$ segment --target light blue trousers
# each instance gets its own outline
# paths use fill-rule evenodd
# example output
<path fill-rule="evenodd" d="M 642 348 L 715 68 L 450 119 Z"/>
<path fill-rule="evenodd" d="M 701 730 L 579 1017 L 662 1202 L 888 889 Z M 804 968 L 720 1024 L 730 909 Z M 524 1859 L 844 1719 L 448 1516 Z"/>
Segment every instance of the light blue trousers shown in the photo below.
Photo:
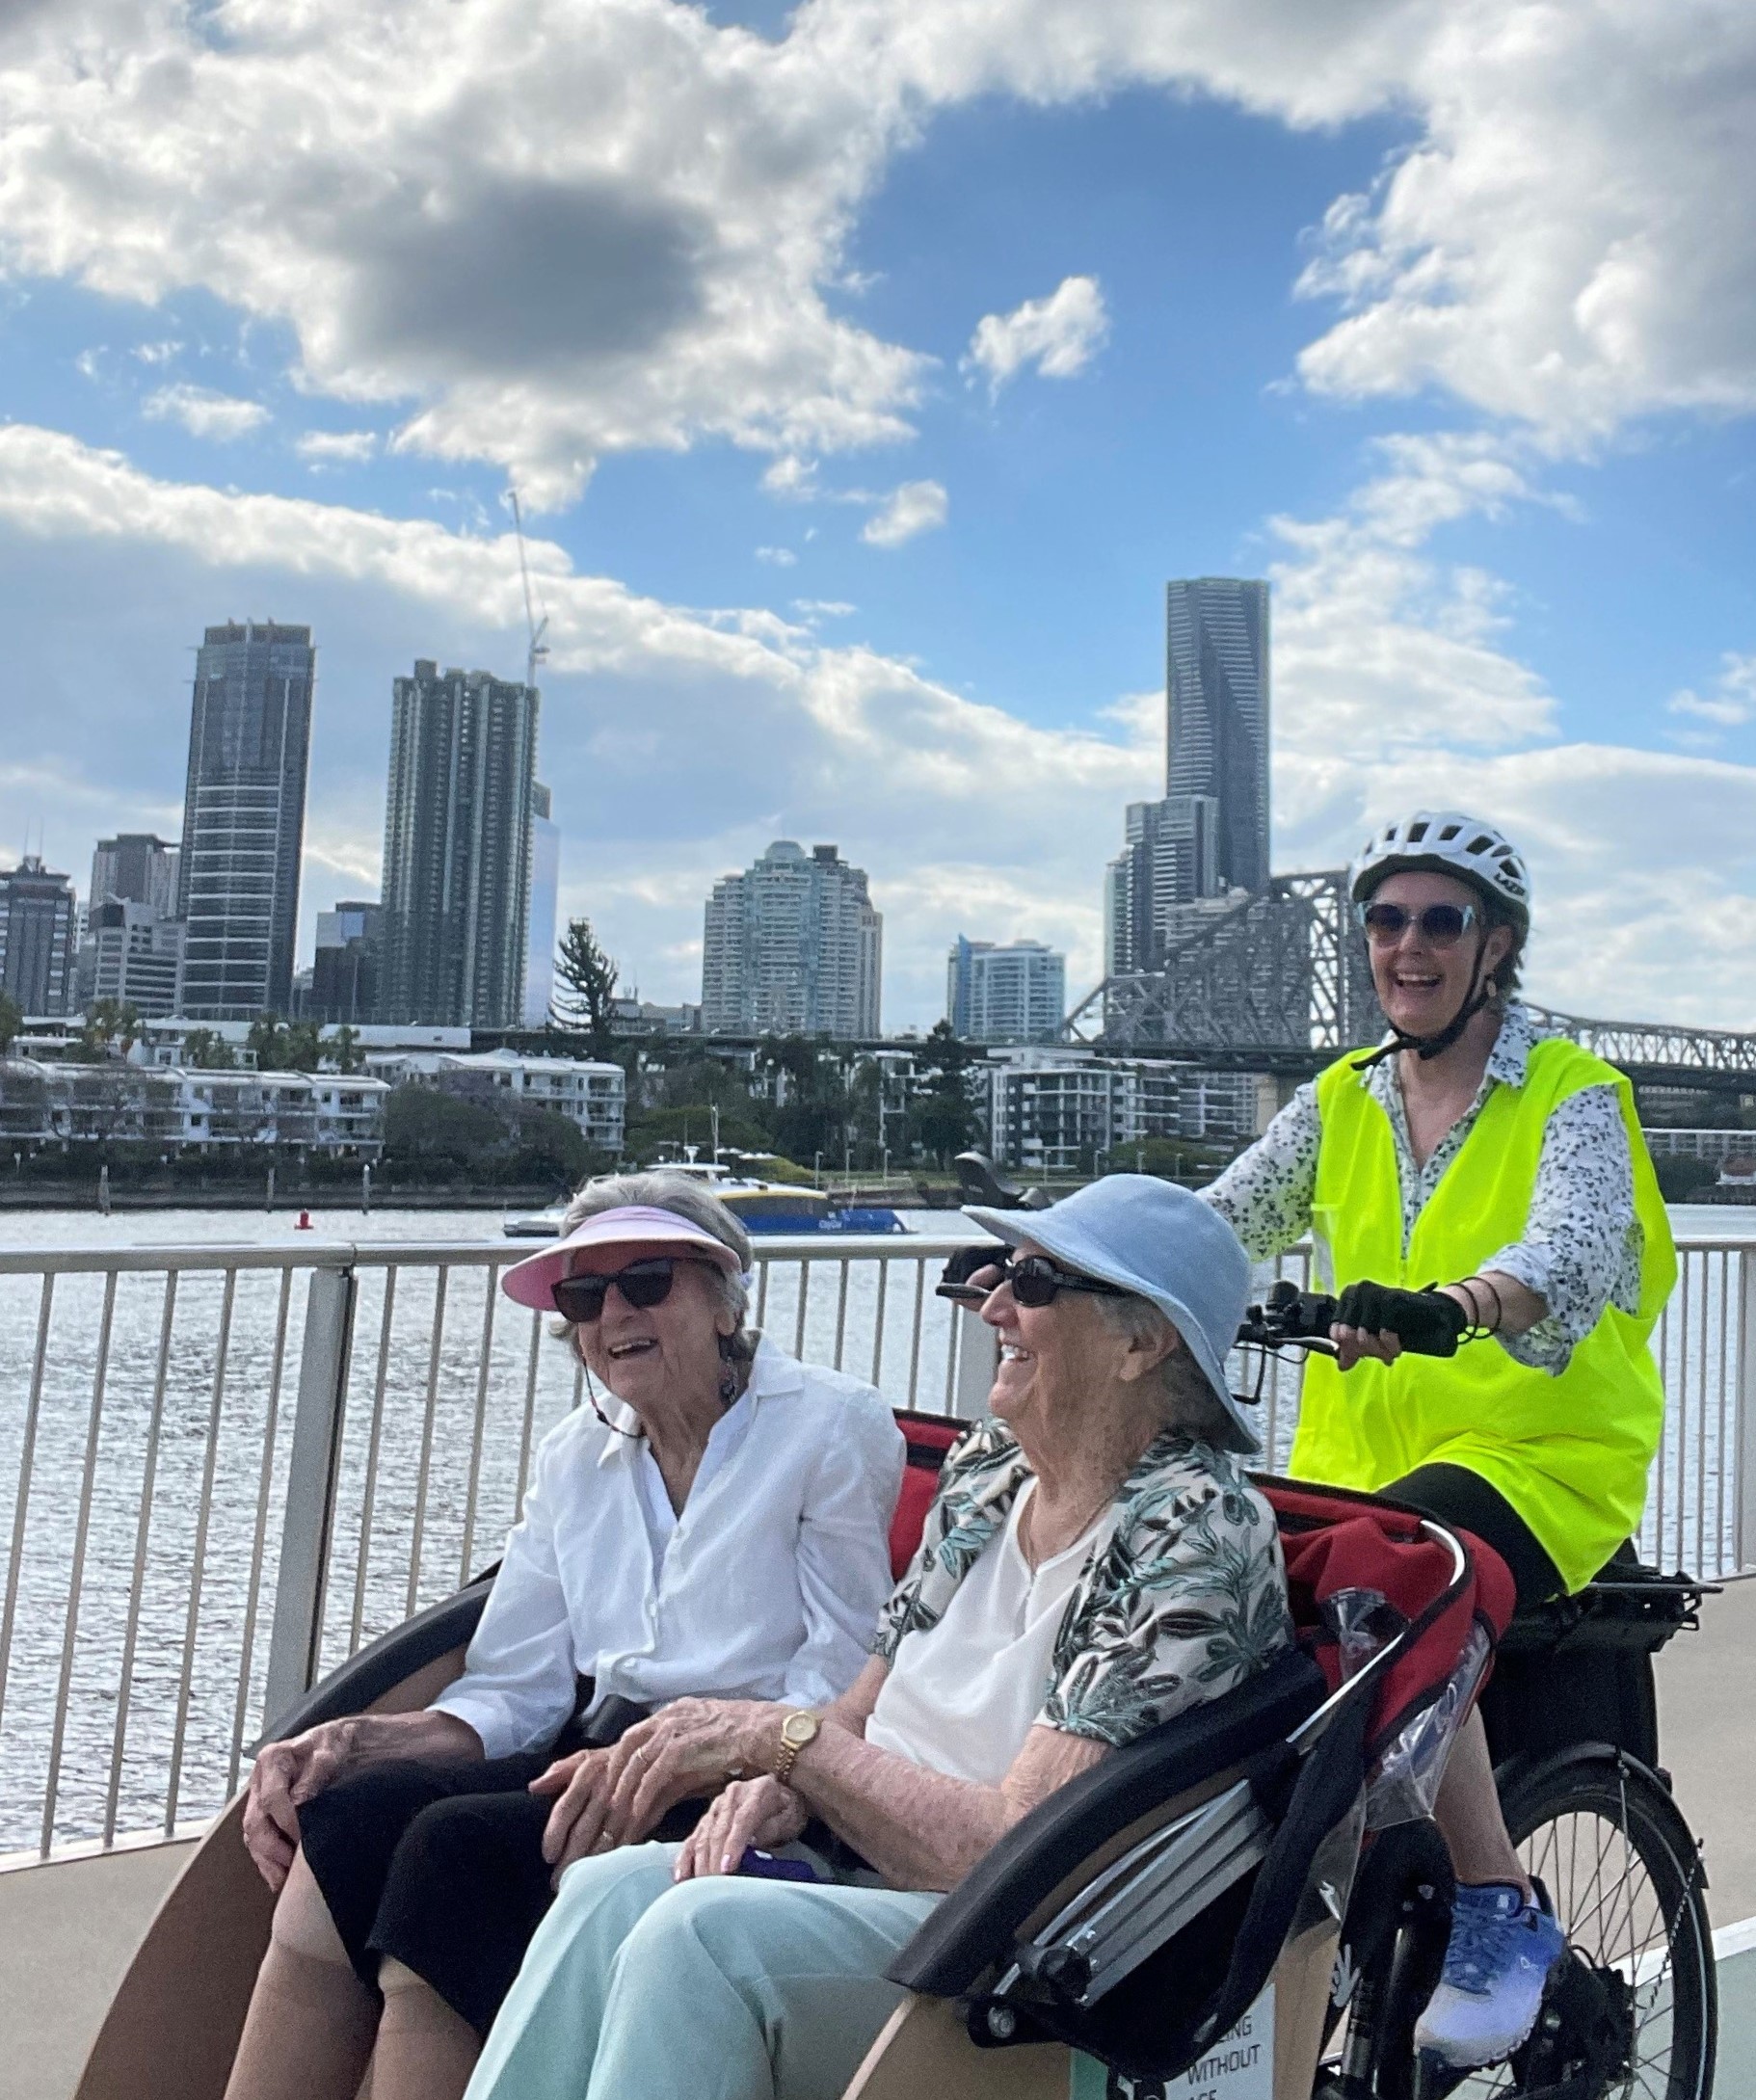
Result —
<path fill-rule="evenodd" d="M 941 1899 L 933 1895 L 739 1877 L 671 1880 L 677 1846 L 646 1844 L 570 1867 L 488 2038 L 466 2100 L 837 2100 L 904 1993 L 881 1973 Z"/>

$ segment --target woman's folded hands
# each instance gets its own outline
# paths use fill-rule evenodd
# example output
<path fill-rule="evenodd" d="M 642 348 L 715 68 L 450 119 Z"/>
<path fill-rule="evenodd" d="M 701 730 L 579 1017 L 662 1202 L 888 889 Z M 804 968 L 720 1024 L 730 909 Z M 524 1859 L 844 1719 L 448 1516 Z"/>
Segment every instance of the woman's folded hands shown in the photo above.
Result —
<path fill-rule="evenodd" d="M 764 1770 L 778 1752 L 780 1721 L 787 1709 L 768 1702 L 682 1698 L 635 1725 L 611 1748 L 578 1752 L 558 1761 L 530 1784 L 532 1793 L 556 1797 L 543 1839 L 543 1854 L 558 1875 L 574 1860 L 646 1839 L 671 1808 L 682 1800 L 720 1794 L 728 1783 Z M 748 1822 L 764 1830 L 784 1821 L 776 1794 L 791 1795 L 786 1789 L 770 1794 L 739 1794 L 734 1808 L 714 1820 L 713 1829 L 723 1846 Z M 716 1856 L 710 1843 L 693 1852 L 690 1873 L 726 1871 L 705 1864 Z"/>

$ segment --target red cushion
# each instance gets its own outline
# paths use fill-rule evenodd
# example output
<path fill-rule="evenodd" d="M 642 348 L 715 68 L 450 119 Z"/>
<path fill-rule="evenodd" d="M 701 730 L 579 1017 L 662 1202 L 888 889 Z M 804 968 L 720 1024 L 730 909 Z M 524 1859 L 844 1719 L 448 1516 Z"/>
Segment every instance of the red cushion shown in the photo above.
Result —
<path fill-rule="evenodd" d="M 970 1425 L 964 1422 L 899 1410 L 896 1417 L 907 1443 L 907 1461 L 891 1526 L 890 1546 L 892 1576 L 898 1580 L 906 1570 L 919 1543 L 925 1515 L 937 1491 L 939 1475 L 946 1454 Z"/>

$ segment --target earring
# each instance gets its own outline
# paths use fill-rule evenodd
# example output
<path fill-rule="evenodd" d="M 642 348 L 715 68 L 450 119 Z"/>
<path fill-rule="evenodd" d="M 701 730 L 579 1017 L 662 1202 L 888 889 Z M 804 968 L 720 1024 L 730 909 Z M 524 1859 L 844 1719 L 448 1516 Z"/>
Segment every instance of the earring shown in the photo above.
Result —
<path fill-rule="evenodd" d="M 739 1396 L 735 1369 L 729 1361 L 723 1369 L 718 1391 L 722 1411 L 729 1409 Z"/>

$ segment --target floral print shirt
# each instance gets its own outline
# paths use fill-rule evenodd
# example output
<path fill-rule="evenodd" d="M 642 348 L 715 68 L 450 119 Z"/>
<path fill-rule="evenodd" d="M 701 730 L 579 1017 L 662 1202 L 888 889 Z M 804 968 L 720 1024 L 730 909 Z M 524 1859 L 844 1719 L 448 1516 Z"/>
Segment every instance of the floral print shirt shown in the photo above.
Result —
<path fill-rule="evenodd" d="M 1185 1709 L 1228 1690 L 1266 1663 L 1292 1636 L 1277 1524 L 1268 1503 L 1227 1454 L 1181 1431 L 1165 1431 L 1147 1448 L 1116 1494 L 1117 1523 L 1080 1574 L 1059 1625 L 1038 1724 L 1120 1746 Z M 889 1662 L 908 1633 L 927 1633 L 939 1623 L 960 1583 L 999 1534 L 1031 1469 L 1010 1429 L 992 1417 L 978 1423 L 948 1454 L 917 1555 L 881 1615 L 874 1651 Z"/>
<path fill-rule="evenodd" d="M 1558 1375 L 1610 1302 L 1630 1313 L 1638 1311 L 1644 1236 L 1636 1212 L 1632 1157 L 1616 1089 L 1609 1084 L 1585 1087 L 1557 1105 L 1548 1120 L 1524 1236 L 1478 1264 L 1511 1276 L 1546 1302 L 1547 1316 L 1523 1335 L 1496 1338 L 1520 1364 Z M 1228 1220 L 1252 1257 L 1264 1261 L 1296 1243 L 1309 1230 L 1322 1124 L 1314 1085 L 1306 1084 L 1259 1139 L 1201 1193 Z M 1464 1143 L 1495 1086 L 1523 1084 L 1535 1031 L 1528 1008 L 1509 1001 L 1475 1101 L 1423 1164 L 1416 1164 L 1395 1057 L 1371 1067 L 1366 1083 L 1391 1122 L 1398 1169 L 1405 1253 L 1421 1211 Z"/>

